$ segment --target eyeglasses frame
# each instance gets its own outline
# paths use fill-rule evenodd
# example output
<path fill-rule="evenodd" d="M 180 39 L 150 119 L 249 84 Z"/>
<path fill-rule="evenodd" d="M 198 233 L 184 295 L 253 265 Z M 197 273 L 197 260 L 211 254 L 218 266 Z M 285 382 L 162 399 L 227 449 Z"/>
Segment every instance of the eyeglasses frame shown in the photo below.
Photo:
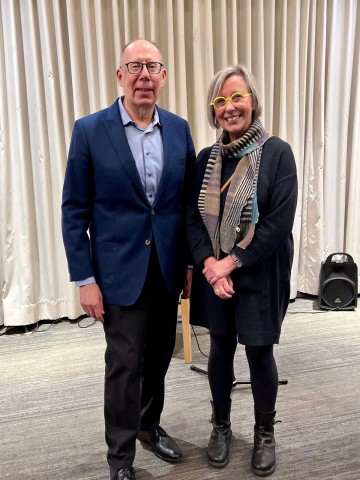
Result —
<path fill-rule="evenodd" d="M 237 94 L 241 94 L 239 95 L 244 99 L 252 95 L 252 92 L 247 94 L 242 93 L 244 92 L 236 91 L 230 97 L 226 97 L 220 96 L 216 97 L 210 104 L 216 110 L 220 110 L 226 107 L 226 103 L 229 101 L 231 101 L 233 103 L 232 97 Z M 218 99 L 223 99 L 225 100 L 225 104 L 221 107 L 215 107 L 215 101 Z"/>
<path fill-rule="evenodd" d="M 161 73 L 161 70 L 164 66 L 164 64 L 160 62 L 154 61 L 146 62 L 146 63 L 135 61 L 130 61 L 132 62 L 128 62 L 122 65 L 120 65 L 120 68 L 126 66 L 127 70 L 129 74 L 138 75 L 142 72 L 143 69 L 146 65 L 147 70 L 150 75 L 157 75 Z M 141 70 L 137 73 L 133 73 L 129 71 L 129 67 L 127 66 L 130 64 L 141 64 Z M 156 64 L 160 65 L 160 67 L 159 72 L 155 73 L 150 73 L 148 69 L 148 65 L 151 64 Z"/>

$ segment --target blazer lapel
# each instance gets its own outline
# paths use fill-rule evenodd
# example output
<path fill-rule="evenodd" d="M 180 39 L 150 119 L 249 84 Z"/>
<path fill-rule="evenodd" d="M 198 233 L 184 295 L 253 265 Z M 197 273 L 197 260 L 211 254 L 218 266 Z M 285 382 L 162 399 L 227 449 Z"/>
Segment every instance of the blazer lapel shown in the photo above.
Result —
<path fill-rule="evenodd" d="M 127 140 L 124 127 L 122 123 L 117 99 L 114 104 L 109 108 L 107 117 L 104 121 L 104 126 L 119 162 L 123 168 L 140 196 L 148 203 L 132 153 Z"/>

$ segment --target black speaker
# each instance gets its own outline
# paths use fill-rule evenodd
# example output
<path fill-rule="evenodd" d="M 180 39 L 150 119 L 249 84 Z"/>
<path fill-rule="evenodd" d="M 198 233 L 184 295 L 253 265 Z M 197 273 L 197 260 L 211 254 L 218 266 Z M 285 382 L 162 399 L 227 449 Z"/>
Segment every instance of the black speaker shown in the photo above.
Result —
<path fill-rule="evenodd" d="M 353 310 L 357 307 L 358 277 L 358 273 L 357 266 L 350 255 L 346 253 L 335 253 L 328 256 L 326 260 L 321 265 L 319 291 L 319 301 L 320 309 L 329 310 Z"/>

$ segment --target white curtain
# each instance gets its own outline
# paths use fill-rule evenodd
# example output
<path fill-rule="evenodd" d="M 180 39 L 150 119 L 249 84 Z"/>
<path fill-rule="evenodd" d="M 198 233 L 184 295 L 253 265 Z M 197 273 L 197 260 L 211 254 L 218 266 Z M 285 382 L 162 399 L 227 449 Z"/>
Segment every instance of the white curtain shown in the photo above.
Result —
<path fill-rule="evenodd" d="M 321 263 L 331 252 L 347 252 L 360 261 L 360 2 L 352 0 L 0 0 L 0 284 L 2 288 L 0 307 L 0 325 L 30 325 L 41 319 L 75 318 L 82 314 L 76 289 L 69 281 L 60 228 L 61 193 L 67 154 L 74 119 L 110 105 L 121 92 L 117 87 L 115 74 L 121 47 L 134 38 L 146 38 L 156 42 L 162 51 L 168 72 L 167 83 L 161 94 L 160 105 L 188 119 L 197 151 L 214 142 L 218 134 L 208 126 L 206 119 L 206 92 L 214 73 L 228 64 L 245 63 L 257 78 L 263 106 L 263 121 L 266 128 L 290 143 L 295 153 L 299 179 L 299 200 L 294 228 L 295 254 L 292 281 L 292 298 L 299 292 L 317 295 Z"/>

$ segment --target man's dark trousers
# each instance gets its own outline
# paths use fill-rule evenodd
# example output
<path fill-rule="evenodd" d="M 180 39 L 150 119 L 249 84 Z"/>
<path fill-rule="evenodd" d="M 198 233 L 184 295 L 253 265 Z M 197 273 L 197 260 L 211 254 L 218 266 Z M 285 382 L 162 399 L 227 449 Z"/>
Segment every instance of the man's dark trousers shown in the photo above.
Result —
<path fill-rule="evenodd" d="M 140 296 L 134 305 L 125 307 L 105 304 L 104 329 L 107 347 L 105 354 L 105 393 L 104 397 L 105 435 L 108 448 L 108 464 L 114 468 L 132 467 L 135 455 L 136 436 L 139 430 L 147 430 L 159 425 L 164 402 L 164 378 L 170 363 L 175 343 L 178 299 L 169 296 L 161 271 L 156 252 L 153 244 L 146 280 Z"/>

